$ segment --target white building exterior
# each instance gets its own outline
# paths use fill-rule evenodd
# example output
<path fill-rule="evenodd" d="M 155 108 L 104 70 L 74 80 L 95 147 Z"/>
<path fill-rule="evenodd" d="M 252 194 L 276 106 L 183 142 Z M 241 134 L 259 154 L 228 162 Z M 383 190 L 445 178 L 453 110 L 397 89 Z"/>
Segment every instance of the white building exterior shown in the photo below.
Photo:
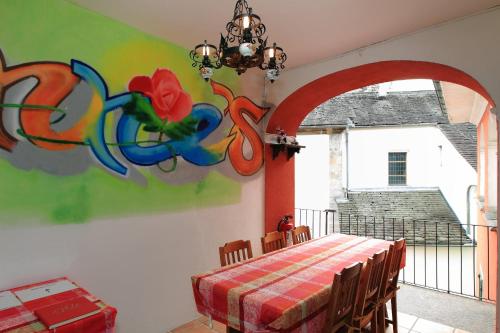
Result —
<path fill-rule="evenodd" d="M 336 209 L 336 201 L 345 199 L 348 191 L 410 191 L 422 189 L 440 190 L 445 200 L 462 224 L 473 224 L 477 221 L 475 201 L 469 198 L 470 190 L 474 190 L 478 180 L 476 169 L 476 149 L 475 126 L 471 124 L 455 125 L 449 123 L 446 107 L 438 101 L 439 84 L 436 91 L 381 93 L 377 96 L 377 86 L 368 87 L 363 90 L 346 94 L 330 101 L 319 107 L 305 120 L 297 138 L 299 143 L 306 146 L 296 157 L 296 208 Z M 403 183 L 395 185 L 389 183 L 389 153 L 405 153 Z"/>
<path fill-rule="evenodd" d="M 379 189 L 384 190 L 422 188 L 439 188 L 462 224 L 467 223 L 467 191 L 469 186 L 477 184 L 477 174 L 473 167 L 465 160 L 438 127 L 434 125 L 425 125 L 423 126 L 387 127 L 377 128 L 350 128 L 348 134 L 348 169 L 347 173 L 349 189 L 353 191 Z M 388 156 L 389 152 L 407 152 L 407 163 L 406 168 L 407 182 L 406 186 L 390 186 L 388 180 Z"/>

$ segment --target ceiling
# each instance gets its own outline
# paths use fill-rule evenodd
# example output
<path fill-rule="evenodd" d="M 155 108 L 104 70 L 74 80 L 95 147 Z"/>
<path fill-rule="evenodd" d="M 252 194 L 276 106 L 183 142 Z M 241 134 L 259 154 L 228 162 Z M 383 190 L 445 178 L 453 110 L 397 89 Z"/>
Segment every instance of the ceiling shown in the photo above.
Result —
<path fill-rule="evenodd" d="M 275 41 L 284 48 L 288 55 L 287 67 L 293 67 L 331 57 L 390 38 L 409 33 L 437 24 L 473 14 L 500 4 L 500 0 L 325 0 L 249 0 L 249 4 L 262 19 L 268 30 L 269 41 Z M 69 0 L 74 3 L 126 23 L 144 31 L 181 45 L 189 49 L 206 39 L 211 43 L 218 45 L 220 33 L 224 31 L 225 25 L 232 17 L 235 0 Z"/>

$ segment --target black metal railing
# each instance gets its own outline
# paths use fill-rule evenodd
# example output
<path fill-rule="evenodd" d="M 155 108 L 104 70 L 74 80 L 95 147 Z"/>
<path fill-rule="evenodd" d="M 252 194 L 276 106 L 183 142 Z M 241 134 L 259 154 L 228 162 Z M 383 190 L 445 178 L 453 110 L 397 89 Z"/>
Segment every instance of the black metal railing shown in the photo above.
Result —
<path fill-rule="evenodd" d="M 320 210 L 295 208 L 295 225 L 306 225 L 310 227 L 313 238 L 319 237 L 333 233 L 338 233 L 389 240 L 405 238 L 407 243 L 406 266 L 400 274 L 400 279 L 402 283 L 428 288 L 488 301 L 495 301 L 496 271 L 496 228 L 483 225 L 463 225 L 457 222 L 436 219 L 432 220 L 379 217 L 338 213 L 334 210 Z"/>

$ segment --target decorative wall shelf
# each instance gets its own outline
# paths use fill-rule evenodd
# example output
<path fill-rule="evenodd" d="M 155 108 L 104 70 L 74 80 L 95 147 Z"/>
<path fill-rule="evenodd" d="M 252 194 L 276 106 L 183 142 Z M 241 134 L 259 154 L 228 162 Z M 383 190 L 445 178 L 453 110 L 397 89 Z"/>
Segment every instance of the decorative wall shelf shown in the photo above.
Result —
<path fill-rule="evenodd" d="M 272 151 L 272 156 L 273 160 L 278 156 L 280 152 L 286 152 L 287 158 L 287 160 L 290 160 L 295 154 L 296 153 L 300 153 L 300 149 L 306 147 L 297 144 L 291 143 L 272 143 L 270 144 Z"/>

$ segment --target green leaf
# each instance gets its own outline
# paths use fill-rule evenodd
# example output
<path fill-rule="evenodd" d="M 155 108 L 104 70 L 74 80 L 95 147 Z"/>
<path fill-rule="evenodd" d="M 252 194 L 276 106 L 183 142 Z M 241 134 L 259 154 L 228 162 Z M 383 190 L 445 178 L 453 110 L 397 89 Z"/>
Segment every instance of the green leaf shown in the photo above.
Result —
<path fill-rule="evenodd" d="M 140 122 L 144 124 L 144 130 L 150 132 L 160 132 L 164 126 L 164 122 L 159 118 L 150 102 L 148 98 L 138 93 L 132 93 L 131 101 L 123 106 L 123 109 L 126 114 L 133 116 Z"/>
<path fill-rule="evenodd" d="M 180 140 L 184 138 L 192 135 L 197 129 L 198 121 L 190 115 L 179 122 L 172 122 L 164 124 L 162 132 L 169 136 L 171 138 L 175 140 Z"/>

